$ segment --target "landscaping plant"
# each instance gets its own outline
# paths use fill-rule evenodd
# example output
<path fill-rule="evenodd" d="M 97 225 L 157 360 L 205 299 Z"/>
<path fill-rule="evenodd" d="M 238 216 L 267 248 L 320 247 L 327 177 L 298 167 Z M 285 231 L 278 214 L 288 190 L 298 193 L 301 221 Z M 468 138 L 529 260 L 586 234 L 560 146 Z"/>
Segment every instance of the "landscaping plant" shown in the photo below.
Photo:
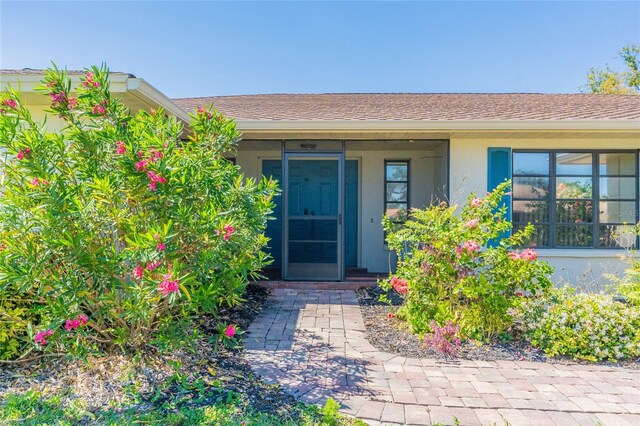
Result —
<path fill-rule="evenodd" d="M 233 122 L 212 109 L 201 108 L 194 113 L 188 129 L 161 110 L 141 111 L 134 114 L 110 94 L 107 67 L 87 69 L 76 88 L 65 72 L 55 68 L 45 72 L 40 90 L 50 101 L 50 112 L 62 118 L 66 126 L 58 132 L 47 131 L 45 123 L 35 121 L 13 88 L 0 96 L 0 150 L 2 157 L 0 225 L 0 360 L 33 351 L 74 351 L 81 354 L 102 345 L 135 348 L 174 335 L 189 317 L 205 313 L 215 314 L 220 306 L 240 303 L 249 278 L 269 261 L 262 249 L 267 242 L 263 232 L 272 209 L 276 183 L 270 180 L 246 179 L 224 155 L 233 154 L 240 136 Z M 225 328 L 228 339 L 232 330 Z"/>
<path fill-rule="evenodd" d="M 546 298 L 523 300 L 521 308 L 515 310 L 521 317 L 521 325 L 528 335 L 532 344 L 541 348 L 550 356 L 562 355 L 578 359 L 593 361 L 607 360 L 616 361 L 640 356 L 640 308 L 616 301 L 610 294 L 598 294 L 576 293 L 574 289 L 568 287 L 551 292 Z"/>
<path fill-rule="evenodd" d="M 394 290 L 405 299 L 397 315 L 407 321 L 412 331 L 420 335 L 437 331 L 430 324 L 442 327 L 449 321 L 460 328 L 460 336 L 478 339 L 488 339 L 505 332 L 515 322 L 510 310 L 522 295 L 537 295 L 545 292 L 553 285 L 549 278 L 553 268 L 537 259 L 537 252 L 532 248 L 519 249 L 525 245 L 534 230 L 532 224 L 508 236 L 511 224 L 506 217 L 506 208 L 501 201 L 510 184 L 505 182 L 483 198 L 471 195 L 461 209 L 443 203 L 423 209 L 412 209 L 408 220 L 399 227 L 386 216 L 383 220 L 389 248 L 396 251 L 398 259 L 396 274 L 380 284 L 386 290 Z"/>
<path fill-rule="evenodd" d="M 640 258 L 634 250 L 629 250 L 629 252 L 624 255 L 620 255 L 621 259 L 629 264 L 629 266 L 626 270 L 624 276 L 620 277 L 613 275 L 607 276 L 615 283 L 615 292 L 621 296 L 630 304 L 640 307 Z M 626 235 L 636 235 L 640 236 L 640 223 L 630 226 L 624 228 Z"/>

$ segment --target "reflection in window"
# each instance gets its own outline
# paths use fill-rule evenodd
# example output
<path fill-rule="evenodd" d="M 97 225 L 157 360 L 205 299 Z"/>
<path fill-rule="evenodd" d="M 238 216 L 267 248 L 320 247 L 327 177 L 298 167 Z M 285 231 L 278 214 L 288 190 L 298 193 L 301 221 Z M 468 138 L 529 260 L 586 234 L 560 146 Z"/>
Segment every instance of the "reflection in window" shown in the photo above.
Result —
<path fill-rule="evenodd" d="M 637 238 L 629 233 L 629 226 L 638 220 L 638 198 L 637 193 L 638 171 L 637 166 L 638 154 L 631 152 L 562 152 L 558 151 L 540 152 L 517 151 L 513 155 L 513 219 L 514 229 L 520 229 L 530 222 L 537 227 L 532 240 L 533 245 L 545 247 L 633 247 L 637 242 Z"/>
<path fill-rule="evenodd" d="M 400 223 L 406 221 L 409 202 L 409 161 L 385 161 L 385 212 L 390 218 L 394 222 Z"/>

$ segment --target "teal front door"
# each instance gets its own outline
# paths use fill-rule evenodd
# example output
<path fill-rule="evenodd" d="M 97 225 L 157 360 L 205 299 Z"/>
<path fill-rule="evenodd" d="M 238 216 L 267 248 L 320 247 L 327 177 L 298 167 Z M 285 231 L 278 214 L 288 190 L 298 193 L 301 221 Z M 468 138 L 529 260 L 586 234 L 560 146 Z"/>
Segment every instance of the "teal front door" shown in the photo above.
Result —
<path fill-rule="evenodd" d="M 284 188 L 283 162 L 279 160 L 262 160 L 262 173 L 279 181 L 283 193 L 275 199 L 274 218 L 268 222 L 266 234 L 270 239 L 268 250 L 273 258 L 272 267 L 282 268 L 283 274 L 287 268 L 289 273 L 283 276 L 287 279 L 312 280 L 340 280 L 345 267 L 357 267 L 358 240 L 357 236 L 358 222 L 358 162 L 354 160 L 344 160 L 343 213 L 339 215 L 338 195 L 339 163 L 334 157 L 327 158 L 318 154 L 300 157 L 289 153 L 288 162 L 288 189 Z M 338 252 L 340 226 L 343 232 L 341 256 Z M 284 200 L 287 195 L 289 202 L 285 219 Z M 285 220 L 288 226 L 288 238 L 284 238 Z M 284 258 L 285 247 L 288 254 L 287 265 Z M 338 266 L 338 256 L 342 257 L 342 266 Z"/>

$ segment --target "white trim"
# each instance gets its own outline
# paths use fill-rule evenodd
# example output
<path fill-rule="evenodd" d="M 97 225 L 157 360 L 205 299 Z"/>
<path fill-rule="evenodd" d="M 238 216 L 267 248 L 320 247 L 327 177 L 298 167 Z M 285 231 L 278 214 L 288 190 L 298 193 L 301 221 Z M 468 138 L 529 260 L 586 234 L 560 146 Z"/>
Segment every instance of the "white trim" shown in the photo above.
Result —
<path fill-rule="evenodd" d="M 585 248 L 583 249 L 538 249 L 537 251 L 540 257 L 545 258 L 574 258 L 578 259 L 591 258 L 611 258 L 613 259 L 618 258 L 622 255 L 628 256 L 631 254 L 623 250 L 609 249 L 595 249 Z M 637 256 L 637 253 L 632 256 Z"/>
<path fill-rule="evenodd" d="M 465 130 L 521 130 L 525 131 L 538 130 L 633 130 L 640 131 L 640 120 L 634 120 L 243 120 L 236 120 L 238 129 L 242 131 L 327 131 L 388 130 L 409 131 L 440 130 L 444 131 Z"/>
<path fill-rule="evenodd" d="M 160 106 L 178 118 L 186 123 L 189 123 L 190 118 L 187 112 L 178 106 L 169 98 L 161 92 L 141 78 L 129 78 L 127 81 L 127 91 L 147 103 L 156 104 Z"/>
<path fill-rule="evenodd" d="M 189 123 L 190 118 L 187 112 L 181 108 L 165 95 L 142 78 L 137 78 L 125 73 L 110 73 L 109 78 L 110 88 L 111 92 L 116 94 L 127 93 L 137 98 L 146 105 L 161 107 L 185 123 Z M 0 86 L 10 85 L 15 88 L 19 87 L 21 92 L 34 92 L 36 87 L 40 85 L 44 74 L 0 74 Z M 72 91 L 74 91 L 80 83 L 83 74 L 67 74 L 72 83 Z"/>

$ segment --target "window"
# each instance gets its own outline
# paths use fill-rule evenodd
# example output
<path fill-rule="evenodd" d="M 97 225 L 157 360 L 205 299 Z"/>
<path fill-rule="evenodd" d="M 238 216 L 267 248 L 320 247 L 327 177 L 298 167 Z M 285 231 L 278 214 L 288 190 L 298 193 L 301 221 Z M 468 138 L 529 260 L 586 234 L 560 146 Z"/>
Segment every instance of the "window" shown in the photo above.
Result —
<path fill-rule="evenodd" d="M 532 222 L 536 228 L 532 241 L 534 245 L 542 247 L 559 247 L 629 248 L 636 245 L 638 239 L 630 233 L 626 224 L 634 224 L 638 219 L 638 153 L 628 151 L 612 152 L 606 151 L 513 151 L 513 218 L 514 229 L 519 229 Z"/>
<path fill-rule="evenodd" d="M 385 205 L 385 212 L 393 222 L 400 223 L 406 221 L 409 204 L 409 161 L 387 161 L 385 163 L 385 195 L 384 199 Z"/>

